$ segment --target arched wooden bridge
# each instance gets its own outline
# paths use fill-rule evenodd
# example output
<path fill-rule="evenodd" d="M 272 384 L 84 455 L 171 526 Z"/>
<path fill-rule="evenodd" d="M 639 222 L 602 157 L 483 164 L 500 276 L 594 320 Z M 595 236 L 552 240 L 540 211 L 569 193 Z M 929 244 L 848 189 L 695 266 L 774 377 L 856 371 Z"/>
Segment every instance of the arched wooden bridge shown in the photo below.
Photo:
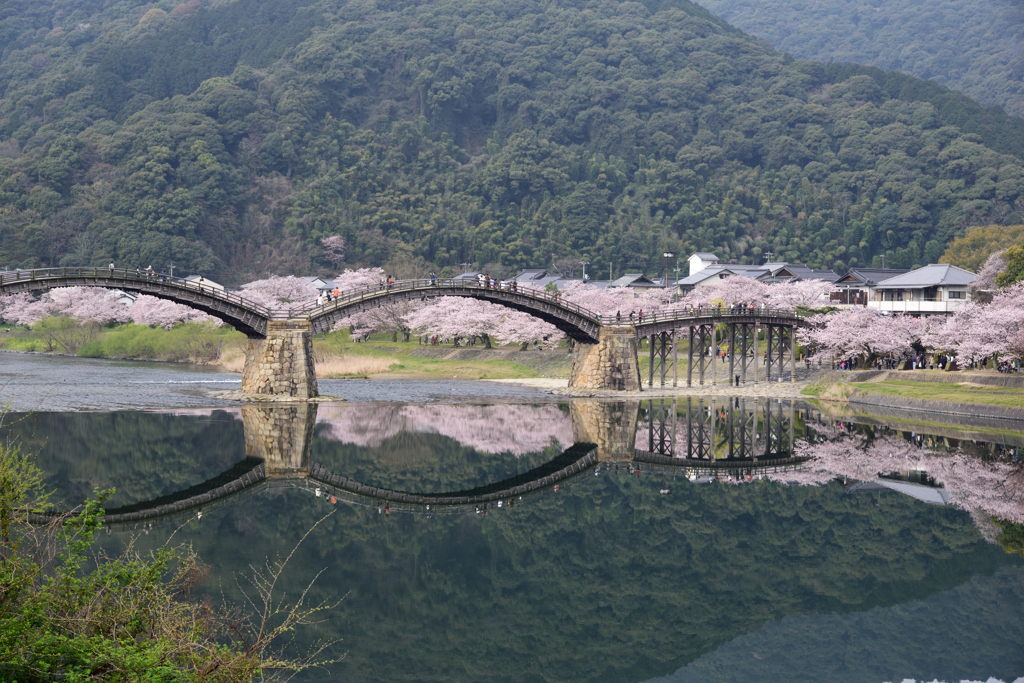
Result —
<path fill-rule="evenodd" d="M 0 272 L 0 295 L 81 286 L 124 290 L 153 296 L 195 308 L 220 319 L 250 337 L 242 390 L 250 393 L 285 394 L 303 398 L 317 395 L 309 335 L 327 331 L 352 314 L 402 301 L 421 301 L 444 296 L 466 297 L 511 308 L 546 321 L 578 343 L 569 386 L 586 389 L 640 389 L 641 381 L 636 340 L 650 337 L 649 385 L 658 377 L 664 386 L 671 366 L 674 386 L 676 379 L 677 330 L 689 330 L 687 383 L 691 385 L 695 369 L 701 384 L 709 367 L 714 382 L 714 365 L 720 342 L 739 352 L 730 353 L 730 380 L 736 373 L 746 382 L 749 359 L 758 357 L 758 338 L 763 336 L 769 377 L 774 363 L 780 377 L 786 362 L 787 339 L 790 364 L 795 378 L 795 329 L 809 323 L 793 311 L 740 306 L 733 308 L 674 309 L 645 315 L 637 319 L 605 317 L 562 299 L 559 293 L 510 285 L 496 286 L 466 279 L 418 279 L 345 291 L 328 303 L 270 309 L 237 294 L 189 280 L 135 270 L 111 268 L 50 268 Z M 268 336 L 276 339 L 275 344 L 261 345 Z M 725 339 L 715 330 L 726 327 Z M 733 363 L 739 359 L 738 374 Z"/>
<path fill-rule="evenodd" d="M 216 317 L 252 338 L 264 338 L 267 334 L 267 323 L 274 315 L 274 311 L 236 294 L 180 278 L 134 270 L 102 268 L 48 268 L 41 269 L 8 271 L 0 272 L 0 295 L 33 292 L 66 287 L 95 287 L 125 291 L 148 295 L 182 304 Z"/>

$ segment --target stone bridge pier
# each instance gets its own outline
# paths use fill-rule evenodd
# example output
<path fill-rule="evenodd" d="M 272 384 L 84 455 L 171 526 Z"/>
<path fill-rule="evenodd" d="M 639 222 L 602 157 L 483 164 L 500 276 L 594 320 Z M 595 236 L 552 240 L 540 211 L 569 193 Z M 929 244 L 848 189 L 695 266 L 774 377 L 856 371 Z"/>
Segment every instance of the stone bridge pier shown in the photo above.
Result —
<path fill-rule="evenodd" d="M 598 445 L 598 462 L 625 461 L 632 461 L 634 454 L 638 414 L 640 405 L 640 401 L 617 401 L 573 400 L 570 404 L 570 414 L 572 422 L 574 443 L 592 443 Z"/>
<path fill-rule="evenodd" d="M 241 391 L 246 394 L 291 397 L 299 400 L 318 397 L 318 390 L 313 355 L 311 323 L 307 320 L 270 320 L 267 325 L 267 335 L 265 339 L 250 338 L 248 342 Z"/>
<path fill-rule="evenodd" d="M 636 328 L 631 325 L 604 326 L 600 330 L 599 344 L 577 343 L 573 353 L 573 361 L 570 374 L 569 387 L 580 389 L 603 389 L 633 391 L 640 391 L 640 379 Z"/>
<path fill-rule="evenodd" d="M 310 455 L 318 407 L 316 403 L 298 404 L 248 404 L 241 408 L 243 421 L 246 456 L 264 459 L 267 477 L 278 476 L 307 476 L 310 466 Z"/>

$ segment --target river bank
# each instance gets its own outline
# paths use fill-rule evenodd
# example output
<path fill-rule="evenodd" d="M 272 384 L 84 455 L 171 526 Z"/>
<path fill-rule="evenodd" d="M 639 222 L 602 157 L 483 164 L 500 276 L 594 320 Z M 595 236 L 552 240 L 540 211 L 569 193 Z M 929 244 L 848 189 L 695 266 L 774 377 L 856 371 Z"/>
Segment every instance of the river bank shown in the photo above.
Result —
<path fill-rule="evenodd" d="M 1024 423 L 1024 378 L 995 372 L 953 372 L 923 371 L 868 371 L 848 373 L 829 373 L 803 389 L 803 395 L 825 402 L 843 403 L 860 409 L 889 408 L 934 415 L 959 416 L 966 414 L 973 418 L 984 418 L 1005 423 Z"/>

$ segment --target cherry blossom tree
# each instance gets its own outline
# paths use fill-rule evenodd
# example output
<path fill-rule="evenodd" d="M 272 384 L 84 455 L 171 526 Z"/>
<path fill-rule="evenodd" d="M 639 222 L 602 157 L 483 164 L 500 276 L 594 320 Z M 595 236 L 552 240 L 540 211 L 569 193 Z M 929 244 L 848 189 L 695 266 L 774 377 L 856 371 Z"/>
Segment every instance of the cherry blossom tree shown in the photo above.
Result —
<path fill-rule="evenodd" d="M 932 348 L 954 353 L 960 358 L 974 360 L 1005 354 L 1021 357 L 1024 334 L 1024 282 L 994 292 L 990 302 L 986 304 L 972 301 L 949 317 L 932 321 L 924 342 Z"/>
<path fill-rule="evenodd" d="M 272 276 L 268 278 L 248 283 L 241 286 L 241 293 L 244 298 L 269 308 L 276 308 L 284 304 L 296 304 L 300 305 L 311 303 L 318 295 L 318 290 L 303 278 L 292 276 Z"/>
<path fill-rule="evenodd" d="M 580 282 L 570 282 L 561 291 L 562 299 L 582 307 L 594 313 L 600 313 L 604 316 L 614 316 L 617 312 L 627 319 L 630 311 L 652 311 L 666 306 L 672 300 L 673 290 L 661 288 L 635 289 L 627 287 L 603 288 Z"/>
<path fill-rule="evenodd" d="M 556 343 L 563 335 L 557 328 L 533 316 L 500 305 L 465 297 L 440 297 L 408 313 L 404 319 L 408 327 L 423 334 L 436 335 L 443 338 L 480 337 L 489 348 L 493 337 L 500 343 L 517 343 L 524 344 L 534 341 L 550 346 Z"/>
<path fill-rule="evenodd" d="M 218 326 L 224 324 L 220 320 L 190 307 L 170 301 L 146 295 L 139 295 L 129 310 L 131 320 L 134 324 L 171 329 L 175 324 L 184 323 L 205 323 Z"/>
<path fill-rule="evenodd" d="M 101 324 L 116 322 L 127 322 L 130 318 L 129 308 L 118 301 L 116 293 L 103 288 L 87 287 L 56 288 L 43 293 L 37 298 L 29 293 L 16 294 L 0 298 L 0 317 L 15 324 L 32 325 L 47 317 L 56 316 L 64 316 L 83 322 L 95 322 Z"/>
<path fill-rule="evenodd" d="M 868 365 L 879 355 L 893 352 L 900 353 L 908 349 L 925 334 L 925 327 L 920 319 L 904 315 L 884 316 L 872 309 L 864 308 L 842 310 L 834 313 L 812 316 L 809 321 L 815 327 L 799 329 L 798 338 L 801 344 L 812 346 L 818 351 L 830 353 L 840 357 L 862 356 Z"/>
<path fill-rule="evenodd" d="M 996 278 L 1007 269 L 1006 249 L 990 255 L 979 272 L 977 278 L 969 287 L 972 300 L 984 302 L 990 299 L 991 295 L 997 288 Z"/>
<path fill-rule="evenodd" d="M 759 308 L 763 305 L 768 308 L 793 310 L 797 307 L 820 308 L 828 304 L 828 294 L 834 287 L 830 282 L 819 280 L 804 280 L 776 283 L 764 283 L 752 278 L 735 275 L 713 283 L 697 286 L 679 302 L 679 306 L 686 308 L 699 305 L 741 303 Z"/>
<path fill-rule="evenodd" d="M 325 237 L 320 239 L 321 250 L 321 254 L 324 259 L 335 266 L 341 265 L 344 261 L 346 242 L 343 236 L 334 235 L 334 236 Z"/>
<path fill-rule="evenodd" d="M 346 291 L 377 287 L 385 276 L 383 269 L 379 268 L 363 268 L 359 269 L 346 269 L 333 280 L 342 297 Z"/>

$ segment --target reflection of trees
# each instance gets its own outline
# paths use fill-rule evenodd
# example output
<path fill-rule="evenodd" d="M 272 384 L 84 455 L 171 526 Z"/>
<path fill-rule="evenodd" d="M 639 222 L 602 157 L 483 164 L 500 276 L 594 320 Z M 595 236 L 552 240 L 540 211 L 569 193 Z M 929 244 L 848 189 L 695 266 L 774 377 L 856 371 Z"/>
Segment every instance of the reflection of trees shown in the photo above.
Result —
<path fill-rule="evenodd" d="M 798 471 L 779 475 L 780 479 L 807 484 L 820 484 L 838 476 L 867 481 L 874 480 L 879 473 L 902 472 L 909 470 L 925 470 L 943 484 L 950 495 L 950 502 L 974 514 L 978 513 L 1024 524 L 1024 470 L 1007 462 L 989 461 L 957 451 L 946 453 L 920 447 L 897 438 L 881 437 L 870 440 L 862 434 L 844 432 L 827 427 L 816 427 L 827 439 L 816 443 L 804 442 L 797 446 L 797 453 L 813 458 Z"/>
<path fill-rule="evenodd" d="M 790 487 L 762 481 L 747 486 L 695 485 L 677 479 L 669 496 L 658 495 L 662 477 L 604 474 L 581 478 L 558 492 L 484 518 L 469 516 L 383 516 L 373 509 L 338 504 L 336 515 L 300 548 L 294 566 L 304 568 L 281 588 L 289 593 L 304 585 L 309 573 L 328 568 L 315 587 L 313 599 L 351 592 L 337 617 L 302 638 L 341 638 L 349 659 L 319 679 L 375 681 L 473 680 L 634 681 L 666 674 L 729 641 L 787 615 L 859 612 L 922 598 L 954 587 L 1014 559 L 981 539 L 967 515 L 953 508 L 923 505 L 902 495 L 847 495 L 836 486 Z M 286 550 L 330 502 L 296 493 L 262 496 L 258 505 L 231 507 L 185 529 L 204 560 L 216 567 L 215 586 L 230 584 L 220 579 L 280 550 Z"/>
<path fill-rule="evenodd" d="M 380 446 L 385 440 L 402 432 L 436 433 L 454 439 L 464 446 L 488 453 L 512 453 L 517 455 L 541 451 L 555 443 L 565 448 L 574 443 L 570 415 L 554 405 L 501 405 L 483 406 L 461 405 L 409 405 L 353 404 L 346 406 L 322 405 L 318 415 L 318 436 L 361 446 Z"/>

